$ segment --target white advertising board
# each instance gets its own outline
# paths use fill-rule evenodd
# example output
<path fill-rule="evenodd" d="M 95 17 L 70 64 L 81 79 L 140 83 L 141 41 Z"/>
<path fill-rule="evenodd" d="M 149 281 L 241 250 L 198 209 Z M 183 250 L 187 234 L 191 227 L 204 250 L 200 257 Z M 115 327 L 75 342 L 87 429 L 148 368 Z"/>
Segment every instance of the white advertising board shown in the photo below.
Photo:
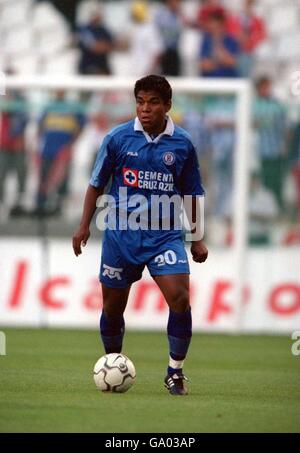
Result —
<path fill-rule="evenodd" d="M 84 254 L 76 258 L 73 254 L 70 242 L 65 240 L 50 240 L 47 254 L 43 249 L 39 240 L 0 238 L 0 325 L 5 326 L 37 326 L 97 328 L 102 304 L 102 296 L 98 276 L 101 248 L 101 243 L 91 241 L 84 250 Z M 193 314 L 193 331 L 234 332 L 237 328 L 243 332 L 289 333 L 300 328 L 300 249 L 271 248 L 269 249 L 249 249 L 247 257 L 247 284 L 244 290 L 244 300 L 242 314 L 237 325 L 237 302 L 234 298 L 234 289 L 232 255 L 230 250 L 211 250 L 207 262 L 203 264 L 194 263 L 190 256 L 191 276 L 191 302 Z M 133 284 L 125 315 L 127 328 L 135 329 L 163 330 L 167 324 L 168 308 L 155 283 L 145 268 L 142 280 Z"/>

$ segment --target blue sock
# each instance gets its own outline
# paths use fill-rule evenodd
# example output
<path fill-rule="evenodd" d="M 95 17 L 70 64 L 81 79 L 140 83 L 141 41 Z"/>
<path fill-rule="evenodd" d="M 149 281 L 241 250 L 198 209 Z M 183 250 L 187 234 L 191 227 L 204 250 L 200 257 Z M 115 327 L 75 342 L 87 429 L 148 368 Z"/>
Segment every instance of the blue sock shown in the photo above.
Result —
<path fill-rule="evenodd" d="M 123 315 L 120 316 L 108 317 L 103 310 L 100 319 L 100 332 L 102 340 L 106 354 L 111 353 L 120 353 L 122 349 L 123 338 L 125 330 L 125 324 Z"/>
<path fill-rule="evenodd" d="M 169 315 L 167 330 L 169 343 L 170 357 L 175 361 L 180 362 L 184 360 L 187 354 L 191 339 L 192 335 L 192 324 L 191 311 L 190 306 L 185 312 L 181 313 L 177 313 L 170 310 Z M 174 368 L 169 366 L 167 370 L 167 374 L 171 375 L 182 372 L 182 367 Z"/>

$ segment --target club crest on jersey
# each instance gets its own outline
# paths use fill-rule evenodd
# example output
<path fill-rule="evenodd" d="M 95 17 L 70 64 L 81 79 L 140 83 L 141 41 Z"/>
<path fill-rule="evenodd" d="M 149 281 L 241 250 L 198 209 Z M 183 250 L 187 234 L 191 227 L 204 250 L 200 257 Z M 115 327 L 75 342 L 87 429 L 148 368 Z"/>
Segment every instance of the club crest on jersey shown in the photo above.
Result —
<path fill-rule="evenodd" d="M 134 170 L 127 168 L 123 168 L 123 180 L 125 185 L 133 187 L 137 187 L 138 185 L 138 170 Z"/>
<path fill-rule="evenodd" d="M 163 155 L 163 162 L 167 165 L 172 165 L 175 161 L 175 157 L 174 153 L 170 152 L 165 152 Z"/>

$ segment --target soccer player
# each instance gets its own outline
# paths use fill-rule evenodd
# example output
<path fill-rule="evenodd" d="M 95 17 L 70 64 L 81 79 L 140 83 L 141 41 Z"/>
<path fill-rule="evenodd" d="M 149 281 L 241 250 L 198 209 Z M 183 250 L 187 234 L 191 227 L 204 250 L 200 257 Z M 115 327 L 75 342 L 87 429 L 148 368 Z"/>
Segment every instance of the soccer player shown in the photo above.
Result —
<path fill-rule="evenodd" d="M 171 107 L 172 91 L 170 84 L 163 76 L 149 75 L 137 81 L 134 88 L 137 117 L 133 120 L 119 126 L 112 130 L 105 138 L 97 156 L 89 186 L 85 198 L 82 219 L 79 228 L 73 237 L 73 247 L 76 257 L 82 253 L 81 246 L 86 244 L 90 235 L 89 226 L 96 208 L 96 202 L 111 178 L 111 184 L 109 195 L 115 197 L 119 218 L 127 205 L 127 216 L 133 213 L 132 203 L 125 203 L 120 197 L 120 189 L 126 189 L 127 201 L 133 197 L 143 196 L 146 201 L 146 211 L 152 209 L 152 194 L 167 196 L 168 199 L 175 195 L 182 197 L 189 194 L 192 199 L 192 211 L 187 214 L 191 225 L 195 224 L 197 229 L 196 207 L 200 196 L 204 195 L 195 150 L 187 133 L 182 129 L 174 125 L 168 113 Z M 189 266 L 181 229 L 172 228 L 174 221 L 170 214 L 170 229 L 158 228 L 153 229 L 141 228 L 124 229 L 120 224 L 115 228 L 107 228 L 103 240 L 100 278 L 103 294 L 103 309 L 100 321 L 100 331 L 106 353 L 121 352 L 125 326 L 123 315 L 132 283 L 140 279 L 145 265 L 164 296 L 169 307 L 169 316 L 167 329 L 170 353 L 165 385 L 171 395 L 187 395 L 187 390 L 185 384 L 186 378 L 183 373 L 183 363 L 187 354 L 192 334 L 192 323 L 189 296 Z M 194 261 L 201 263 L 207 259 L 208 251 L 202 240 L 198 238 L 190 244 Z"/>

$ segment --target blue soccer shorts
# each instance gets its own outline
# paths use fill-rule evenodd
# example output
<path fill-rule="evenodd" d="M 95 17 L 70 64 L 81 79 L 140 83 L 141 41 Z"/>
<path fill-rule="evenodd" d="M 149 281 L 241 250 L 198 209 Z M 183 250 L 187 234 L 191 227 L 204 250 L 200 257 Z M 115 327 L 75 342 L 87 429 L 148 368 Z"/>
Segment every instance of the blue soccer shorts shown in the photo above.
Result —
<path fill-rule="evenodd" d="M 115 288 L 126 288 L 136 281 L 141 279 L 144 268 L 147 267 L 151 276 L 179 274 L 190 274 L 188 259 L 184 244 L 181 238 L 176 238 L 166 242 L 161 241 L 155 246 L 150 249 L 146 246 L 142 246 L 136 247 L 136 243 L 131 246 L 106 235 L 102 248 L 101 265 L 99 278 L 100 282 L 108 287 Z"/>

